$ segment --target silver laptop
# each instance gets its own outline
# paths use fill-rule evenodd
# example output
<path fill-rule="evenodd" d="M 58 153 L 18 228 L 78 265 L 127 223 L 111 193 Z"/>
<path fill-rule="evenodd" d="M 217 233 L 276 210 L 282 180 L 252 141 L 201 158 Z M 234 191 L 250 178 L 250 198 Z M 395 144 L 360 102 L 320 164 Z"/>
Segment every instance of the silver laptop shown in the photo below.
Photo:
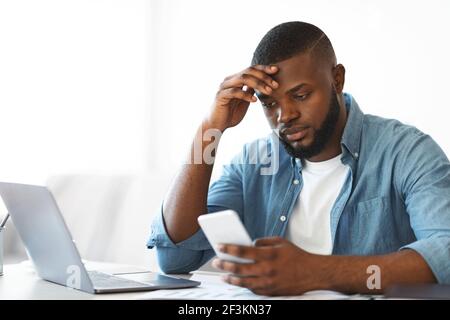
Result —
<path fill-rule="evenodd" d="M 101 293 L 145 291 L 160 289 L 185 288 L 198 286 L 200 282 L 166 276 L 158 273 L 132 274 L 116 276 L 96 271 L 88 271 L 83 264 L 79 253 L 57 205 L 51 193 L 46 187 L 11 183 L 0 182 L 0 194 L 19 234 L 36 269 L 37 273 L 42 279 L 90 293 Z"/>

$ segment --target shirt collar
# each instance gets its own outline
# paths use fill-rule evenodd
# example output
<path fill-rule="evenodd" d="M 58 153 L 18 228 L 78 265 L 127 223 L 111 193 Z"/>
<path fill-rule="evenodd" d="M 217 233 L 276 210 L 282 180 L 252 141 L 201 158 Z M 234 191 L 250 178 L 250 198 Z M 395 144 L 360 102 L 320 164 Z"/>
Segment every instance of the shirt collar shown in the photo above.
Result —
<path fill-rule="evenodd" d="M 353 159 L 357 160 L 359 157 L 360 144 L 362 129 L 364 115 L 353 96 L 348 93 L 344 93 L 344 97 L 345 105 L 347 112 L 347 118 L 346 123 L 343 134 L 341 139 L 341 143 L 343 159 L 346 155 L 347 152 Z M 291 161 L 292 167 L 298 166 L 301 171 L 302 167 L 302 164 L 300 160 L 293 157 L 292 156 Z"/>
<path fill-rule="evenodd" d="M 358 159 L 360 150 L 360 144 L 362 129 L 364 115 L 354 98 L 348 93 L 344 93 L 345 104 L 347 111 L 347 119 L 343 134 L 341 141 L 341 145 L 350 153 L 353 158 Z M 345 149 L 342 148 L 343 154 Z"/>

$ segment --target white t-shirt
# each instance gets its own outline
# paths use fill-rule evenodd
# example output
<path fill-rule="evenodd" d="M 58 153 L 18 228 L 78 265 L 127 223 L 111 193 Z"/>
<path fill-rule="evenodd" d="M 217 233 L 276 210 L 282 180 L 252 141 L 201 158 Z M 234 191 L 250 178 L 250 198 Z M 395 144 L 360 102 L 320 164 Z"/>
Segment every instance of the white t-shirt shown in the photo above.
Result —
<path fill-rule="evenodd" d="M 332 253 L 332 245 L 330 221 L 330 216 L 331 210 L 342 188 L 349 170 L 348 166 L 341 163 L 341 154 L 331 159 L 320 162 L 311 162 L 303 159 L 303 167 L 302 171 L 303 183 L 303 187 L 294 208 L 289 222 L 287 227 L 286 238 L 303 249 L 311 253 L 327 255 Z"/>

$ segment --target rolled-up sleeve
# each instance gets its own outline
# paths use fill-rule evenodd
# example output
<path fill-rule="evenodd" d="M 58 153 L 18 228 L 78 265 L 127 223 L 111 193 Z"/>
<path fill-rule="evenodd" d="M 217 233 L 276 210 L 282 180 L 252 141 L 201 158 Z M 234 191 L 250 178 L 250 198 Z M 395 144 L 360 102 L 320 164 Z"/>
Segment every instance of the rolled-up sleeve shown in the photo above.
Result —
<path fill-rule="evenodd" d="M 178 243 L 174 243 L 169 236 L 165 226 L 162 208 L 152 223 L 150 237 L 147 243 L 147 247 L 150 249 L 156 247 L 156 249 L 158 264 L 161 270 L 166 273 L 187 273 L 193 270 L 196 270 L 215 255 L 205 236 L 201 229 L 188 238 Z"/>
<path fill-rule="evenodd" d="M 202 230 L 200 229 L 188 238 L 178 243 L 174 243 L 169 236 L 165 226 L 162 208 L 153 221 L 151 227 L 151 234 L 147 243 L 149 249 L 156 247 L 159 267 L 166 273 L 186 273 L 197 269 L 209 260 L 214 256 L 214 252 L 204 234 Z M 240 162 L 241 154 L 234 158 L 232 162 L 228 165 L 224 166 L 222 176 L 211 185 L 208 194 L 207 209 L 209 214 L 223 210 L 232 209 L 236 211 L 241 215 L 243 206 L 242 200 L 243 196 Z"/>
<path fill-rule="evenodd" d="M 404 158 L 402 172 L 404 172 L 401 189 L 405 200 L 406 209 L 410 217 L 411 226 L 418 240 L 401 248 L 402 249 L 413 249 L 423 257 L 434 274 L 438 282 L 442 284 L 450 284 L 450 164 L 445 154 L 432 138 L 420 132 L 416 132 L 413 140 L 403 152 Z"/>

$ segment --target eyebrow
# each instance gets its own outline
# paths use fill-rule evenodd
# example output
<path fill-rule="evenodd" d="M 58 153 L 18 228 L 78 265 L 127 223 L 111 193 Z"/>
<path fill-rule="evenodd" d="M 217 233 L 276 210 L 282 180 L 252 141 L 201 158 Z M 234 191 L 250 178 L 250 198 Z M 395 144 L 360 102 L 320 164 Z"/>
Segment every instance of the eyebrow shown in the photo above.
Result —
<path fill-rule="evenodd" d="M 304 86 L 308 84 L 305 83 L 302 83 L 286 91 L 286 93 L 293 93 L 299 90 Z"/>
<path fill-rule="evenodd" d="M 308 84 L 305 83 L 301 83 L 290 89 L 285 92 L 288 93 L 293 93 L 299 90 L 304 86 Z M 264 94 L 258 91 L 255 92 L 255 93 L 257 97 L 261 100 L 265 100 L 271 97 L 269 96 Z"/>

